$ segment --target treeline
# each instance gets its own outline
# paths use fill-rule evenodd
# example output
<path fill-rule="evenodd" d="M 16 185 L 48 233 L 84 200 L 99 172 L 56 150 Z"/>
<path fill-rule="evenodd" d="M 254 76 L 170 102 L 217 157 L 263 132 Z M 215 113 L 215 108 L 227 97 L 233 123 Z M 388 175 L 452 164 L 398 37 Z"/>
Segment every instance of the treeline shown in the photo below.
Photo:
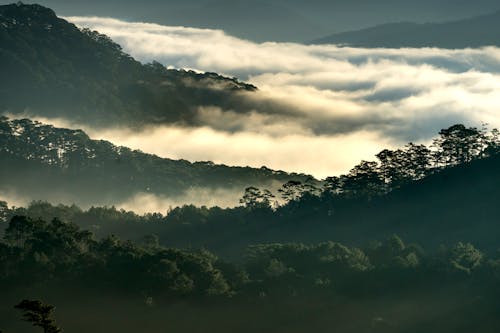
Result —
<path fill-rule="evenodd" d="M 74 130 L 55 127 L 27 119 L 10 119 L 0 116 L 0 159 L 5 165 L 0 171 L 0 180 L 3 189 L 12 188 L 19 194 L 54 201 L 59 197 L 70 198 L 79 204 L 117 202 L 130 200 L 136 193 L 146 193 L 169 198 L 183 195 L 190 189 L 197 188 L 210 189 L 226 189 L 230 191 L 241 191 L 250 185 L 265 186 L 271 183 L 283 183 L 290 179 L 305 181 L 307 175 L 272 170 L 267 168 L 231 167 L 210 162 L 191 162 L 160 157 L 140 151 L 114 145 L 107 141 L 90 139 L 86 133 L 80 130 Z M 50 192 L 44 191 L 48 187 L 52 188 Z"/>
<path fill-rule="evenodd" d="M 282 186 L 279 192 L 280 199 L 288 203 L 312 196 L 331 196 L 343 198 L 370 198 L 388 193 L 393 190 L 412 182 L 420 180 L 434 173 L 444 169 L 469 163 L 475 160 L 496 156 L 500 151 L 500 132 L 496 129 L 488 131 L 485 124 L 482 128 L 468 127 L 462 124 L 456 124 L 439 132 L 439 136 L 435 139 L 430 147 L 422 144 L 409 143 L 403 147 L 395 150 L 385 149 L 376 155 L 377 161 L 362 161 L 350 170 L 348 174 L 326 178 L 324 186 L 320 188 L 309 182 L 290 181 Z M 241 201 L 248 206 L 269 205 L 276 196 L 268 190 L 249 187 Z"/>
<path fill-rule="evenodd" d="M 347 174 L 329 178 L 322 183 L 305 176 L 287 182 L 276 192 L 256 187 L 248 187 L 240 200 L 241 205 L 233 208 L 183 206 L 172 208 L 167 211 L 140 215 L 113 207 L 93 207 L 83 210 L 76 206 L 52 205 L 46 202 L 34 202 L 27 207 L 12 208 L 2 203 L 3 220 L 7 221 L 15 215 L 21 215 L 49 220 L 55 217 L 74 222 L 84 229 L 92 230 L 99 238 L 114 234 L 137 241 L 150 234 L 155 234 L 163 245 L 183 247 L 187 246 L 206 247 L 224 256 L 239 252 L 251 244 L 273 241 L 298 241 L 317 242 L 333 238 L 351 244 L 396 233 L 429 246 L 437 246 L 444 240 L 458 241 L 465 238 L 472 240 L 491 250 L 496 244 L 491 231 L 497 230 L 496 220 L 499 213 L 495 199 L 498 195 L 500 161 L 498 131 L 455 125 L 441 131 L 431 147 L 411 143 L 400 149 L 383 151 L 377 154 L 377 162 L 362 162 Z M 50 141 L 51 128 L 36 127 Z M 77 141 L 63 141 L 72 146 Z M 8 131 L 17 131 L 12 125 Z M 112 159 L 126 156 L 118 154 Z M 477 221 L 473 229 L 471 220 Z M 366 232 L 359 236 L 360 228 Z M 91 163 L 101 163 L 99 158 Z M 285 179 L 287 175 L 275 174 Z M 100 154 L 98 149 L 91 154 Z"/>

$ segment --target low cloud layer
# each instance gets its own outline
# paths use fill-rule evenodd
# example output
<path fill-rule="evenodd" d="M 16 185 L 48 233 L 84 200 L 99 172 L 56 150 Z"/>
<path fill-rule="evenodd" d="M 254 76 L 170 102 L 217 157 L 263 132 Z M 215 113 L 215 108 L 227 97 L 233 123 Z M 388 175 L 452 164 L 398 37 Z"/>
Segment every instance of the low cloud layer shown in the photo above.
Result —
<path fill-rule="evenodd" d="M 331 45 L 303 45 L 287 43 L 270 43 L 258 44 L 229 36 L 218 30 L 171 27 L 142 23 L 131 23 L 104 18 L 70 17 L 69 20 L 80 26 L 92 28 L 108 35 L 124 47 L 125 51 L 143 62 L 156 60 L 168 66 L 216 72 L 248 81 L 259 87 L 259 91 L 242 96 L 251 110 L 243 113 L 238 110 L 225 110 L 209 105 L 199 105 L 196 127 L 165 126 L 152 128 L 140 133 L 117 129 L 91 134 L 111 141 L 168 157 L 196 160 L 209 160 L 234 165 L 267 166 L 278 169 L 307 172 L 322 177 L 346 171 L 361 159 L 370 159 L 378 150 L 412 141 L 427 142 L 439 129 L 460 122 L 475 126 L 484 121 L 494 127 L 500 126 L 500 115 L 497 104 L 500 99 L 500 48 L 453 50 L 431 49 L 370 49 L 342 48 Z"/>

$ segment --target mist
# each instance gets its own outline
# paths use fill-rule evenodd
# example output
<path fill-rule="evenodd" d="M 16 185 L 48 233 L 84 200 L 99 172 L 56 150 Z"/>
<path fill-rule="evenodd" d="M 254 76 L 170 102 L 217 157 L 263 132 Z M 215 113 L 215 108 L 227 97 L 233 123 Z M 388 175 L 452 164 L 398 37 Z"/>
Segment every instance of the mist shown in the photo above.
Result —
<path fill-rule="evenodd" d="M 236 189 L 220 188 L 216 189 L 202 188 L 192 188 L 182 195 L 174 197 L 170 197 L 141 192 L 137 193 L 128 200 L 116 204 L 117 208 L 120 208 L 140 214 L 144 214 L 154 212 L 165 214 L 172 208 L 179 207 L 190 204 L 200 207 L 202 206 L 213 207 L 217 206 L 223 208 L 234 207 L 239 205 L 239 199 L 243 196 L 244 189 Z"/>
<path fill-rule="evenodd" d="M 212 105 L 199 105 L 192 123 L 161 125 L 133 132 L 125 128 L 113 128 L 103 131 L 84 128 L 96 138 L 101 138 L 166 157 L 213 161 L 230 165 L 266 166 L 282 170 L 308 172 L 319 178 L 345 172 L 362 159 L 372 159 L 374 154 L 384 148 L 397 147 L 410 141 L 428 143 L 440 129 L 456 123 L 463 123 L 470 126 L 480 126 L 483 122 L 494 128 L 500 126 L 500 117 L 496 109 L 500 94 L 500 49 L 492 47 L 477 49 L 450 50 L 440 49 L 375 49 L 345 48 L 332 45 L 307 45 L 271 42 L 260 44 L 230 36 L 221 30 L 163 26 L 149 23 L 131 23 L 109 18 L 89 17 L 67 17 L 73 23 L 105 33 L 123 46 L 124 50 L 143 62 L 158 60 L 167 67 L 212 71 L 250 82 L 260 89 L 256 92 L 242 92 L 237 95 L 241 108 L 230 109 Z M 323 161 L 317 164 L 318 156 Z"/>

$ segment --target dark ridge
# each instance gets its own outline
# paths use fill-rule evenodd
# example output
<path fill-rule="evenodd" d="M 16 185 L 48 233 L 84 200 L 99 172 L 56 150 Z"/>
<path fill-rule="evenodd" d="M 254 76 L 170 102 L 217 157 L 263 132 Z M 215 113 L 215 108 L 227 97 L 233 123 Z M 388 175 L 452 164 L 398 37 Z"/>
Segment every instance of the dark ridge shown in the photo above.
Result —
<path fill-rule="evenodd" d="M 0 81 L 0 112 L 20 113 L 29 112 L 40 116 L 68 118 L 78 122 L 101 126 L 116 125 L 137 126 L 166 123 L 195 124 L 198 107 L 204 105 L 218 106 L 224 109 L 243 110 L 241 92 L 251 93 L 256 90 L 255 86 L 241 82 L 235 78 L 227 78 L 215 73 L 198 73 L 182 70 L 168 70 L 159 63 L 142 64 L 127 54 L 107 36 L 86 29 L 80 30 L 74 25 L 56 16 L 52 10 L 38 5 L 0 5 L 0 72 L 9 79 Z"/>
<path fill-rule="evenodd" d="M 464 48 L 472 48 L 488 46 L 500 46 L 500 11 L 494 13 L 466 19 L 453 21 L 442 23 L 426 23 L 422 24 L 418 23 L 404 22 L 384 24 L 365 29 L 334 34 L 311 42 L 313 44 L 337 44 L 345 46 L 374 48 L 379 47 L 393 48 L 410 47 L 434 47 L 455 49 Z"/>
<path fill-rule="evenodd" d="M 149 193 L 161 196 L 177 196 L 194 187 L 213 189 L 224 188 L 243 192 L 244 188 L 251 185 L 270 186 L 274 183 L 281 184 L 291 179 L 304 180 L 311 176 L 272 170 L 267 168 L 233 167 L 206 162 L 192 162 L 164 158 L 123 147 L 118 147 L 107 141 L 90 139 L 84 131 L 58 128 L 26 119 L 10 121 L 6 118 L 0 118 L 0 159 L 3 165 L 0 172 L 0 182 L 2 190 L 15 189 L 18 193 L 36 198 L 58 202 L 62 199 L 81 204 L 112 204 L 134 196 L 138 192 Z"/>

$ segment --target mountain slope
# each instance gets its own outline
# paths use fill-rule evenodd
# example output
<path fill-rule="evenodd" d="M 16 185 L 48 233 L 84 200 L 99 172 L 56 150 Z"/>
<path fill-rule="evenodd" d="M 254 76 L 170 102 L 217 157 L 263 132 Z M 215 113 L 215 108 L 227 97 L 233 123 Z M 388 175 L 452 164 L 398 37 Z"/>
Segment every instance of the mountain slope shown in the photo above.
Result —
<path fill-rule="evenodd" d="M 0 158 L 2 165 L 0 172 L 0 189 L 5 193 L 13 192 L 18 196 L 55 202 L 72 202 L 83 205 L 95 204 L 104 205 L 116 204 L 132 198 L 138 193 L 145 193 L 163 197 L 175 197 L 193 189 L 227 189 L 241 195 L 245 187 L 252 185 L 270 186 L 276 183 L 280 184 L 292 179 L 304 180 L 308 176 L 300 174 L 290 174 L 265 168 L 231 167 L 205 162 L 191 163 L 187 161 L 167 159 L 122 147 L 118 147 L 106 141 L 91 140 L 83 131 L 57 128 L 28 120 L 11 120 L 0 118 Z M 238 196 L 231 198 L 237 204 Z"/>
<path fill-rule="evenodd" d="M 114 125 L 140 126 L 155 123 L 192 123 L 196 117 L 198 105 L 212 105 L 230 109 L 239 109 L 241 99 L 238 93 L 255 91 L 256 87 L 211 73 L 200 74 L 185 71 L 169 70 L 157 63 L 143 65 L 124 53 L 119 46 L 106 36 L 87 30 L 82 30 L 62 19 L 58 18 L 52 10 L 36 5 L 16 5 L 0 6 L 0 72 L 11 79 L 0 81 L 0 112 L 21 113 L 26 112 L 42 116 L 69 118 L 79 123 L 88 123 L 99 126 Z"/>
<path fill-rule="evenodd" d="M 202 210 L 195 211 L 189 207 L 174 210 L 167 218 L 168 225 L 147 231 L 158 233 L 161 239 L 182 246 L 187 242 L 208 248 L 227 256 L 231 256 L 251 244 L 283 242 L 302 242 L 307 244 L 331 240 L 357 246 L 365 246 L 374 240 L 387 238 L 394 234 L 399 235 L 408 242 L 415 242 L 431 248 L 438 248 L 441 244 L 448 245 L 461 241 L 471 242 L 484 249 L 495 251 L 499 246 L 498 242 L 500 207 L 497 202 L 500 195 L 500 155 L 440 171 L 422 180 L 413 182 L 386 195 L 368 201 L 363 199 L 330 199 L 326 198 L 308 199 L 281 208 L 274 213 L 257 210 L 249 214 L 236 209 L 223 211 L 214 210 L 209 213 Z M 240 219 L 244 221 L 238 224 L 230 223 Z M 182 221 L 189 221 L 189 225 L 183 226 Z"/>
<path fill-rule="evenodd" d="M 314 44 L 339 44 L 347 46 L 360 47 L 386 47 L 390 48 L 411 47 L 424 47 L 459 48 L 490 46 L 492 45 L 500 46 L 500 11 L 492 14 L 461 20 L 443 23 L 433 23 L 421 24 L 408 22 L 385 24 L 365 29 L 340 33 L 336 34 L 313 41 Z"/>

